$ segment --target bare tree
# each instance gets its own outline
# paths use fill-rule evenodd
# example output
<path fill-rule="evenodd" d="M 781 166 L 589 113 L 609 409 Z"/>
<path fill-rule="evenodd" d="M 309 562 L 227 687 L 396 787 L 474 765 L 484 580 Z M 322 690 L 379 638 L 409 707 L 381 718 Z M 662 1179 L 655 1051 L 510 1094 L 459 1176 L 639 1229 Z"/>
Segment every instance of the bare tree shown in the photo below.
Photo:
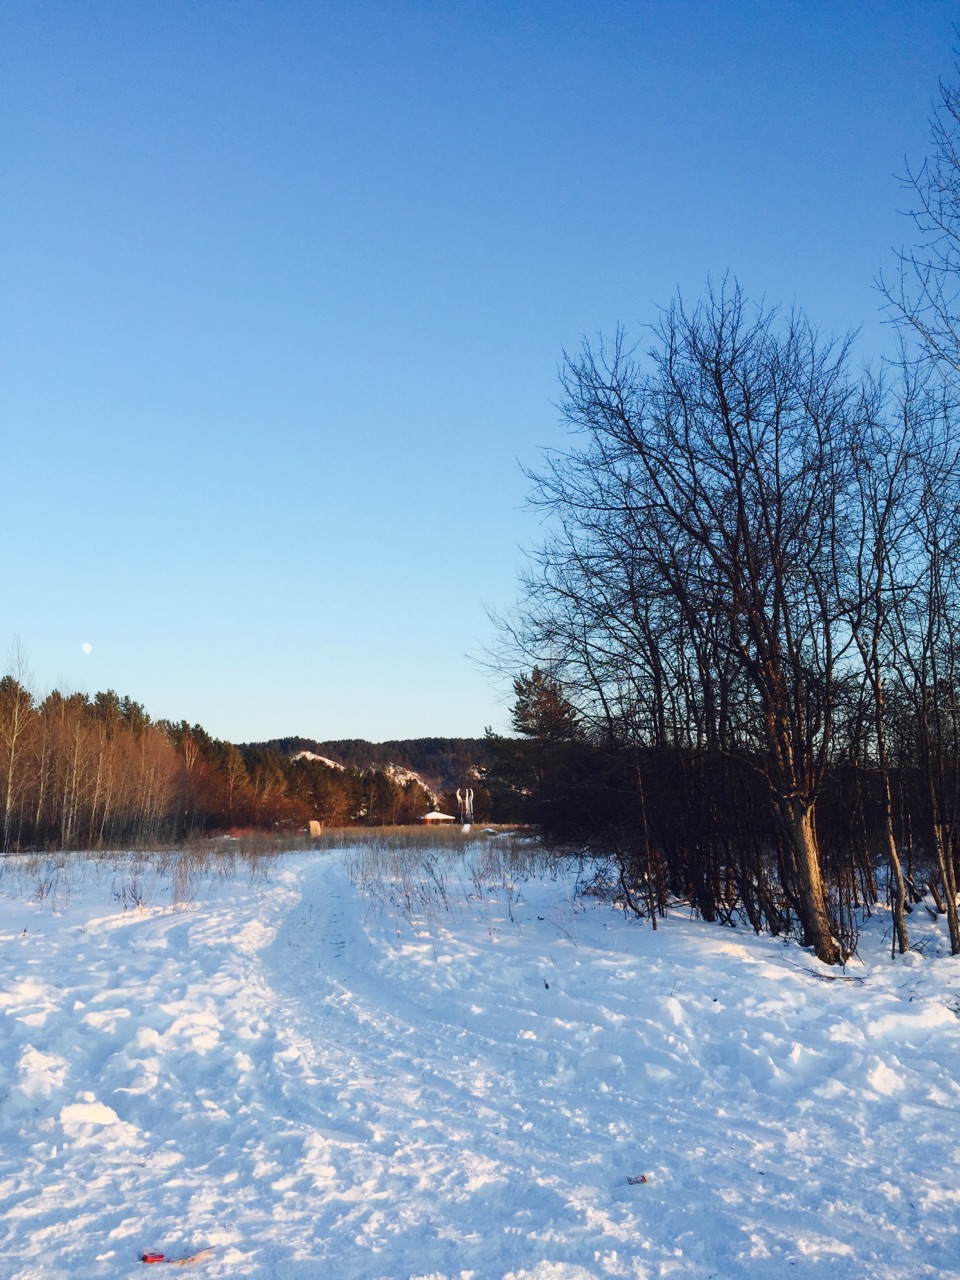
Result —
<path fill-rule="evenodd" d="M 903 679 L 903 691 L 912 709 L 914 727 L 912 749 L 926 789 L 934 848 L 942 885 L 953 954 L 960 954 L 960 920 L 958 916 L 956 861 L 960 830 L 960 449 L 953 438 L 950 408 L 934 398 L 921 418 L 915 455 L 916 479 L 915 531 L 910 546 L 909 572 L 900 575 L 905 587 L 895 599 L 896 657 Z"/>
<path fill-rule="evenodd" d="M 909 212 L 917 233 L 916 243 L 898 253 L 898 269 L 892 277 L 879 276 L 879 286 L 894 316 L 918 336 L 927 352 L 942 369 L 960 374 L 960 88 L 940 81 L 939 100 L 931 120 L 932 153 L 918 169 L 907 165 L 904 184 L 915 200 Z"/>
<path fill-rule="evenodd" d="M 887 422 L 888 399 L 882 386 L 875 386 L 868 397 L 861 438 L 854 443 L 855 486 L 849 511 L 849 537 L 837 548 L 846 563 L 840 577 L 849 583 L 850 627 L 862 663 L 863 691 L 872 710 L 872 744 L 880 786 L 881 827 L 892 884 L 891 901 L 897 945 L 902 954 L 910 948 L 906 919 L 906 887 L 896 838 L 888 740 L 886 695 L 888 672 L 897 670 L 895 627 L 897 605 L 908 587 L 903 578 L 915 547 L 916 481 L 920 465 L 915 415 L 909 390 L 913 384 L 908 371 L 897 421 Z"/>
<path fill-rule="evenodd" d="M 855 476 L 855 446 L 862 398 L 847 376 L 847 343 L 824 342 L 801 315 L 780 322 L 775 312 L 751 308 L 737 286 L 723 286 L 689 313 L 679 302 L 664 313 L 645 363 L 628 350 L 620 334 L 610 350 L 585 348 L 565 365 L 563 412 L 583 443 L 569 452 L 550 455 L 546 471 L 536 477 L 535 501 L 556 517 L 558 531 L 540 551 L 538 573 L 529 579 L 523 639 L 528 650 L 543 649 L 599 715 L 634 726 L 680 721 L 705 741 L 736 749 L 764 778 L 782 842 L 785 874 L 808 944 L 829 964 L 842 958 L 823 878 L 814 811 L 830 757 L 832 716 L 840 663 L 851 643 L 838 576 L 838 553 Z"/>

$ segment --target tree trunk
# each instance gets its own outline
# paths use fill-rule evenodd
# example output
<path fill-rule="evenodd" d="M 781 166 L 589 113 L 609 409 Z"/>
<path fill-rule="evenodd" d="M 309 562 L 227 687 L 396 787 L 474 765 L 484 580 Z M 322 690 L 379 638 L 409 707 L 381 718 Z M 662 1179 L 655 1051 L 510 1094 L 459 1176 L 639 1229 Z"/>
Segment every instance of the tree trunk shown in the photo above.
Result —
<path fill-rule="evenodd" d="M 942 823 L 936 822 L 934 826 L 934 834 L 939 866 L 943 885 L 951 945 L 951 954 L 955 955 L 960 954 L 960 919 L 958 919 L 956 882 L 953 872 L 952 860 L 950 854 L 948 838 Z"/>
<path fill-rule="evenodd" d="M 813 805 L 807 801 L 795 798 L 786 802 L 783 816 L 788 828 L 788 836 L 794 848 L 799 876 L 801 921 L 807 945 L 811 945 L 819 960 L 831 965 L 841 963 L 842 957 L 832 927 L 821 872 Z"/>
<path fill-rule="evenodd" d="M 899 950 L 902 955 L 911 949 L 906 927 L 905 914 L 906 888 L 901 863 L 894 834 L 892 800 L 889 782 L 889 775 L 884 763 L 882 770 L 882 777 L 884 808 L 884 839 L 894 884 L 894 899 L 892 905 L 894 923 Z"/>

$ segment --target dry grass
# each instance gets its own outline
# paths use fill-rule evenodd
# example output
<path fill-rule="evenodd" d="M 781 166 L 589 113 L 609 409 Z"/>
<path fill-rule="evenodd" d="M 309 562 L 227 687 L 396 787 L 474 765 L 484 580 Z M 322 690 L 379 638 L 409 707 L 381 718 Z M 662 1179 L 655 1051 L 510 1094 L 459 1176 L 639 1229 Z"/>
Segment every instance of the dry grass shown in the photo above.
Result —
<path fill-rule="evenodd" d="M 328 828 L 318 837 L 303 837 L 302 848 L 328 849 L 357 848 L 371 846 L 401 850 L 461 849 L 504 839 L 529 840 L 532 834 L 531 830 L 515 826 L 482 826 L 475 824 L 466 829 L 456 824 L 447 824 L 442 826 L 418 825 Z"/>
<path fill-rule="evenodd" d="M 504 847 L 515 850 L 531 844 L 530 837 L 515 830 L 474 827 L 468 832 L 458 828 L 402 827 L 328 829 L 319 837 L 285 833 L 253 832 L 210 838 L 196 837 L 175 848 L 95 851 L 53 851 L 12 854 L 0 859 L 0 892 L 25 897 L 56 911 L 67 905 L 74 892 L 92 883 L 103 886 L 106 895 L 124 910 L 164 907 L 182 908 L 211 893 L 222 883 L 266 881 L 278 859 L 288 852 L 354 850 L 354 858 L 363 851 L 379 866 L 391 859 L 409 866 L 429 866 L 438 857 L 455 859 L 468 850 L 496 849 L 498 859 Z"/>
<path fill-rule="evenodd" d="M 432 839 L 398 839 L 394 829 L 386 829 L 369 839 L 349 846 L 351 879 L 367 900 L 371 911 L 399 934 L 403 920 L 433 934 L 433 926 L 443 915 L 481 916 L 491 931 L 504 920 L 515 924 L 514 907 L 526 881 L 546 874 L 567 856 L 546 848 L 528 832 L 486 830 L 482 839 L 459 839 L 448 829 L 430 833 Z"/>
<path fill-rule="evenodd" d="M 103 890 L 104 896 L 125 911 L 156 907 L 182 908 L 214 891 L 218 884 L 241 881 L 250 883 L 266 879 L 279 851 L 268 855 L 208 841 L 201 847 L 187 846 L 173 850 L 35 853 L 10 855 L 0 861 L 0 893 L 29 899 L 56 912 L 65 908 L 75 893 L 94 884 Z"/>

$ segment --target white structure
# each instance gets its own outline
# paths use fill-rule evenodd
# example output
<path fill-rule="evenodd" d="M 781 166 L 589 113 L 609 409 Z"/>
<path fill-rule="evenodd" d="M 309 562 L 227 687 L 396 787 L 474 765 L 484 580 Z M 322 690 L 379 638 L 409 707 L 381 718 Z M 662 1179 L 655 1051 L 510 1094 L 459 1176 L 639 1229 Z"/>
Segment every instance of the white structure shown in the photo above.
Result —
<path fill-rule="evenodd" d="M 456 795 L 458 803 L 459 820 L 468 826 L 473 823 L 473 805 L 474 793 L 473 789 L 468 787 L 463 790 L 457 788 Z"/>
<path fill-rule="evenodd" d="M 435 810 L 423 816 L 420 821 L 424 823 L 435 824 L 452 823 L 456 821 L 455 817 Z"/>

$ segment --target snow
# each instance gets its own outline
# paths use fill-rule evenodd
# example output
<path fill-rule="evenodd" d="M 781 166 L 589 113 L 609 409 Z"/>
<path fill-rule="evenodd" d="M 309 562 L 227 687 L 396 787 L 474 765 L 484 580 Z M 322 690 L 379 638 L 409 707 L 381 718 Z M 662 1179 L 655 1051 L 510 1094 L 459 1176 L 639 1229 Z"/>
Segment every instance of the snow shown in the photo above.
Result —
<path fill-rule="evenodd" d="M 345 772 L 345 766 L 340 763 L 322 755 L 317 754 L 307 750 L 302 750 L 294 754 L 291 758 L 293 761 L 302 760 L 306 760 L 319 762 L 323 764 L 327 767 L 341 772 Z"/>
<path fill-rule="evenodd" d="M 419 784 L 430 798 L 430 802 L 436 806 L 440 799 L 420 774 L 404 766 L 392 763 L 385 767 L 385 773 L 401 786 L 413 782 Z"/>
<path fill-rule="evenodd" d="M 877 916 L 845 971 L 828 970 L 797 945 L 671 915 L 655 933 L 601 900 L 573 895 L 573 871 L 513 872 L 490 839 L 464 855 L 292 854 L 252 875 L 183 873 L 78 859 L 52 873 L 6 862 L 0 876 L 0 1274 L 22 1280 L 140 1275 L 143 1250 L 179 1257 L 213 1247 L 193 1270 L 203 1276 L 421 1280 L 581 1280 L 590 1277 L 883 1277 L 960 1277 L 960 963 L 944 955 L 944 930 L 922 910 L 910 921 L 925 953 L 890 961 L 887 917 Z"/>

